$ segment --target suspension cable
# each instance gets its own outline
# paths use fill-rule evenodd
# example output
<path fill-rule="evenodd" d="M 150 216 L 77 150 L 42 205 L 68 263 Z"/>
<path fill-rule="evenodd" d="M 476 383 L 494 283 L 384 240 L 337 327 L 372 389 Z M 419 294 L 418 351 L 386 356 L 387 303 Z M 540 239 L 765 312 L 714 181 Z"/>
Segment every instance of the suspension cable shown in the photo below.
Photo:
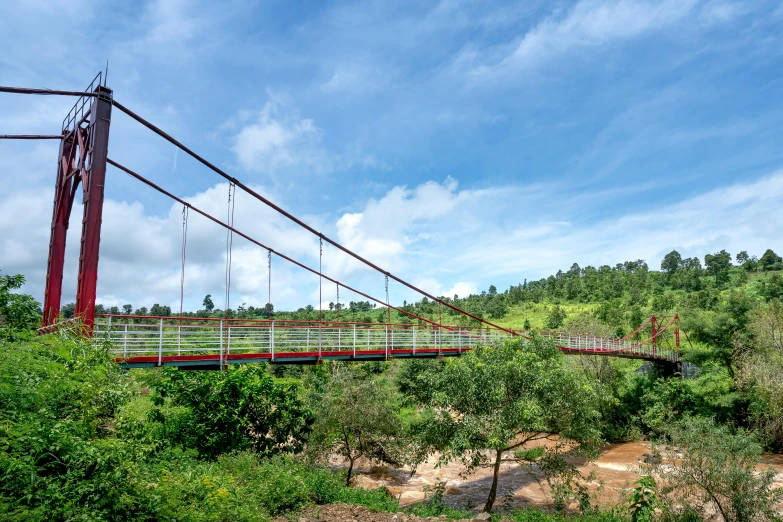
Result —
<path fill-rule="evenodd" d="M 393 275 L 332 239 L 325 236 L 293 215 L 234 178 L 183 144 L 161 129 L 132 111 L 113 98 L 111 102 L 117 109 L 179 148 L 211 170 L 223 177 L 257 199 L 307 230 L 363 263 L 417 292 L 479 322 L 496 328 L 516 336 L 518 334 L 512 330 L 502 327 L 443 301 L 438 298 L 398 277 Z M 55 90 L 51 89 L 20 88 L 7 86 L 0 86 L 0 92 L 23 94 L 78 96 L 83 97 L 97 97 L 103 94 L 96 92 Z"/>
<path fill-rule="evenodd" d="M 233 233 L 231 228 L 227 228 L 226 245 L 226 290 L 224 315 L 228 317 L 230 306 L 231 265 L 232 261 Z M 228 189 L 227 223 L 233 228 L 234 218 L 235 185 L 230 182 Z"/>
<path fill-rule="evenodd" d="M 0 139 L 25 140 L 62 140 L 64 135 L 7 135 L 0 135 Z"/>
<path fill-rule="evenodd" d="M 135 113 L 113 98 L 112 103 L 117 109 L 169 142 L 176 146 L 202 164 L 228 181 L 233 183 L 247 193 L 311 233 L 318 236 L 322 241 L 326 241 L 340 250 L 373 269 L 386 275 L 392 279 L 422 295 L 440 303 L 449 308 L 479 322 L 506 332 L 514 336 L 519 335 L 511 329 L 502 327 L 446 302 L 431 294 L 392 274 L 332 239 L 319 232 L 315 229 L 289 212 L 285 210 L 213 164 L 155 125 Z"/>
<path fill-rule="evenodd" d="M 270 251 L 281 258 L 313 274 L 323 278 L 330 282 L 338 283 L 339 281 L 284 254 L 257 240 L 237 229 L 223 222 L 182 199 L 137 173 L 107 157 L 107 163 L 115 167 L 160 193 L 185 206 L 215 223 L 227 229 L 250 242 L 262 248 Z M 344 283 L 340 282 L 342 286 L 357 294 L 374 302 L 388 307 L 413 318 L 436 326 L 434 321 L 386 303 L 382 300 Z M 444 326 L 444 328 L 455 331 L 452 327 Z"/>

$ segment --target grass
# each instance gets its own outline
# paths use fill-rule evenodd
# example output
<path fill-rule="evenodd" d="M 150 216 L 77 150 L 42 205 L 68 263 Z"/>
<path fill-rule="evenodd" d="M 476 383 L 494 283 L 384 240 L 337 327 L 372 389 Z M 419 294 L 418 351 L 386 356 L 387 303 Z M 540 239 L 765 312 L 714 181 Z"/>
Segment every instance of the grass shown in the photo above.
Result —
<path fill-rule="evenodd" d="M 530 302 L 509 307 L 507 314 L 501 319 L 491 321 L 500 326 L 511 328 L 520 329 L 524 327 L 525 320 L 529 320 L 531 329 L 536 330 L 546 330 L 546 324 L 547 318 L 554 304 L 542 302 L 538 304 Z M 575 316 L 586 314 L 592 314 L 597 308 L 597 304 L 568 303 L 564 303 L 559 305 L 566 313 L 569 318 Z"/>

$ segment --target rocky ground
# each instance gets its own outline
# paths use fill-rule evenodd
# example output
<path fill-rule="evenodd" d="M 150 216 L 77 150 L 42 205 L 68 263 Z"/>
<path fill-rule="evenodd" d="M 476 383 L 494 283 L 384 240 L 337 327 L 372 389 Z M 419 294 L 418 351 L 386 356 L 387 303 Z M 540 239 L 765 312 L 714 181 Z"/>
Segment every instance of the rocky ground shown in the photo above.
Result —
<path fill-rule="evenodd" d="M 295 518 L 278 518 L 276 522 L 288 522 L 292 520 L 300 522 L 333 522 L 342 521 L 381 522 L 417 522 L 421 521 L 440 522 L 446 521 L 446 516 L 436 517 L 420 517 L 403 513 L 380 513 L 372 512 L 363 506 L 358 506 L 339 503 L 327 505 L 310 507 Z M 479 514 L 476 519 L 464 519 L 464 522 L 489 519 L 488 514 Z"/>

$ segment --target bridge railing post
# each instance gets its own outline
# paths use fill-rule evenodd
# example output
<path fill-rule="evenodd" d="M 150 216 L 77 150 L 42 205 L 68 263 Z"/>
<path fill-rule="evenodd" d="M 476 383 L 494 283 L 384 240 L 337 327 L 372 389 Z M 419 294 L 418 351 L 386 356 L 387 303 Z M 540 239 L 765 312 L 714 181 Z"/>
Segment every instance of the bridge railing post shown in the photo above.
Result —
<path fill-rule="evenodd" d="M 273 319 L 271 323 L 270 334 L 270 343 L 271 359 L 273 363 L 275 359 L 274 335 L 275 331 L 275 322 Z"/>
<path fill-rule="evenodd" d="M 158 366 L 162 366 L 162 352 L 163 330 L 163 320 L 161 317 L 159 320 L 159 332 L 158 355 Z"/>
<path fill-rule="evenodd" d="M 227 367 L 230 352 L 231 340 L 231 323 L 227 321 L 226 328 L 226 346 L 225 363 Z"/>
<path fill-rule="evenodd" d="M 356 356 L 356 346 L 357 340 L 356 325 L 354 322 L 353 327 L 353 357 L 355 360 Z"/>
<path fill-rule="evenodd" d="M 107 339 L 110 343 L 111 341 L 112 319 L 112 317 L 111 316 L 108 317 L 107 328 Z"/>
<path fill-rule="evenodd" d="M 414 325 L 412 331 L 413 332 L 412 336 L 413 346 L 413 353 L 415 356 L 416 352 L 416 328 Z"/>
<path fill-rule="evenodd" d="M 386 351 L 386 355 L 385 357 L 387 361 L 389 358 L 389 325 L 387 324 L 385 328 L 385 335 Z"/>
<path fill-rule="evenodd" d="M 127 357 L 127 347 L 128 331 L 128 327 L 127 322 L 124 326 L 123 347 L 123 357 Z"/>
<path fill-rule="evenodd" d="M 223 369 L 223 322 L 222 318 L 219 322 L 219 351 L 220 369 Z"/>

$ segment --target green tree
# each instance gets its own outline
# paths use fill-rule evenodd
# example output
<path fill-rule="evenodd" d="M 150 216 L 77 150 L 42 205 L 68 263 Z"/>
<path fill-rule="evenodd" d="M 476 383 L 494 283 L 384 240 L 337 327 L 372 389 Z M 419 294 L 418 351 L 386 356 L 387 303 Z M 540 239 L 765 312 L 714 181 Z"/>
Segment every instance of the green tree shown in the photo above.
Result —
<path fill-rule="evenodd" d="M 741 251 L 741 252 L 737 254 L 735 258 L 738 264 L 741 265 L 745 264 L 746 262 L 750 260 L 750 257 L 747 251 Z"/>
<path fill-rule="evenodd" d="M 716 510 L 726 522 L 748 522 L 760 520 L 778 520 L 774 505 L 783 497 L 783 491 L 773 489 L 776 472 L 771 467 L 760 472 L 756 469 L 760 462 L 761 447 L 751 434 L 741 429 L 735 430 L 707 419 L 697 417 L 685 420 L 669 429 L 670 443 L 662 448 L 664 458 L 653 466 L 662 479 L 661 493 L 667 500 L 666 510 L 673 514 L 687 510 L 706 519 Z M 673 467 L 669 462 L 678 462 Z"/>
<path fill-rule="evenodd" d="M 672 250 L 671 252 L 665 255 L 662 261 L 661 266 L 661 270 L 666 272 L 670 277 L 681 267 L 683 261 L 681 256 L 676 250 Z"/>
<path fill-rule="evenodd" d="M 166 369 L 154 401 L 162 406 L 168 397 L 174 406 L 186 406 L 186 410 L 173 413 L 165 420 L 165 430 L 174 441 L 186 447 L 196 448 L 201 454 L 211 457 L 234 450 L 251 449 L 263 455 L 300 451 L 314 421 L 312 415 L 298 396 L 296 385 L 276 384 L 261 366 L 241 366 L 218 372 L 196 372 L 173 369 Z"/>
<path fill-rule="evenodd" d="M 355 463 L 362 458 L 371 463 L 383 462 L 397 466 L 404 464 L 408 459 L 410 447 L 406 442 L 403 425 L 398 416 L 399 405 L 391 391 L 383 389 L 375 378 L 363 376 L 343 365 L 335 366 L 326 386 L 322 387 L 322 393 L 316 394 L 313 407 L 315 420 L 312 433 L 308 440 L 308 452 L 318 459 L 326 461 L 331 455 L 338 454 L 348 461 L 346 485 L 350 483 Z"/>
<path fill-rule="evenodd" d="M 563 363 L 564 357 L 553 343 L 534 334 L 532 341 L 517 338 L 489 347 L 478 347 L 457 360 L 448 360 L 444 366 L 419 374 L 415 395 L 432 408 L 426 432 L 432 445 L 442 452 L 440 458 L 444 463 L 459 458 L 469 471 L 480 466 L 492 466 L 493 477 L 485 508 L 490 512 L 496 499 L 500 465 L 505 455 L 520 461 L 538 460 L 541 469 L 553 471 L 551 477 L 568 475 L 576 469 L 565 460 L 566 455 L 584 454 L 598 441 L 598 416 L 595 393 L 581 374 L 570 370 Z M 547 438 L 553 444 L 530 449 L 530 444 Z"/>
<path fill-rule="evenodd" d="M 783 306 L 777 301 L 772 301 L 768 307 L 757 310 L 752 314 L 748 327 L 751 337 L 739 359 L 739 368 L 736 379 L 740 388 L 748 395 L 750 402 L 749 409 L 751 425 L 757 429 L 767 445 L 777 451 L 783 450 Z"/>
<path fill-rule="evenodd" d="M 133 308 L 131 304 L 125 304 L 124 306 L 123 304 L 122 310 L 125 315 L 130 315 L 132 312 Z"/>
<path fill-rule="evenodd" d="M 10 337 L 15 332 L 29 331 L 40 325 L 41 318 L 40 313 L 40 305 L 29 295 L 13 292 L 24 286 L 25 280 L 24 275 L 18 274 L 16 275 L 0 275 L 0 337 Z"/>
<path fill-rule="evenodd" d="M 214 310 L 214 304 L 210 294 L 208 294 L 204 297 L 202 305 L 207 312 L 210 313 Z"/>
<path fill-rule="evenodd" d="M 767 249 L 758 262 L 760 267 L 764 270 L 769 270 L 781 263 L 783 263 L 783 259 L 779 256 L 771 249 Z"/>
<path fill-rule="evenodd" d="M 564 309 L 563 309 L 558 305 L 554 305 L 547 316 L 546 325 L 548 329 L 553 330 L 559 328 L 563 325 L 567 315 Z"/>
<path fill-rule="evenodd" d="M 731 266 L 731 255 L 723 249 L 719 252 L 714 254 L 707 254 L 705 257 L 705 264 L 708 274 L 714 276 L 716 284 L 720 285 L 728 281 L 728 277 Z"/>

